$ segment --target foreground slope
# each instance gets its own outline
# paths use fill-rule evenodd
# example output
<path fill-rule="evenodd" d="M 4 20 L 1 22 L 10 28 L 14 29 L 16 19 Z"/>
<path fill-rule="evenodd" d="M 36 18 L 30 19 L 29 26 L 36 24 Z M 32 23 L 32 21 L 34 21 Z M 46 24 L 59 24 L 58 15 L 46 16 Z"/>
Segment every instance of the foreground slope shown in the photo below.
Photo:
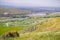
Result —
<path fill-rule="evenodd" d="M 55 31 L 60 30 L 60 17 L 56 18 L 47 18 L 49 19 L 44 22 L 39 23 L 37 26 L 38 28 L 37 27 L 36 31 Z"/>
<path fill-rule="evenodd" d="M 47 20 L 40 23 L 37 23 L 35 27 L 37 27 L 36 30 L 35 30 L 32 32 L 20 33 L 20 37 L 12 38 L 7 38 L 4 40 L 8 39 L 6 40 L 60 40 L 60 17 L 55 17 L 57 18 L 48 18 Z"/>
<path fill-rule="evenodd" d="M 47 18 L 49 19 L 45 21 L 37 24 L 36 26 L 37 26 L 36 30 L 35 30 L 32 32 L 20 33 L 20 37 L 11 38 L 7 38 L 4 40 L 60 40 L 60 17 L 56 18 Z"/>
<path fill-rule="evenodd" d="M 53 17 L 50 17 L 47 19 L 41 22 L 36 22 L 38 23 L 34 26 L 33 25 L 32 28 L 33 30 L 33 26 L 35 29 L 36 26 L 36 29 L 32 31 L 28 30 L 26 30 L 31 32 L 26 32 L 25 29 L 23 31 L 25 31 L 25 33 L 21 33 L 19 30 L 20 37 L 11 38 L 7 38 L 3 40 L 60 40 L 60 17 L 55 17 L 57 16 Z M 31 27 L 27 28 L 26 29 L 30 29 Z M 26 20 L 26 22 L 27 22 L 27 21 Z M 34 20 L 34 22 L 35 22 L 35 21 Z"/>

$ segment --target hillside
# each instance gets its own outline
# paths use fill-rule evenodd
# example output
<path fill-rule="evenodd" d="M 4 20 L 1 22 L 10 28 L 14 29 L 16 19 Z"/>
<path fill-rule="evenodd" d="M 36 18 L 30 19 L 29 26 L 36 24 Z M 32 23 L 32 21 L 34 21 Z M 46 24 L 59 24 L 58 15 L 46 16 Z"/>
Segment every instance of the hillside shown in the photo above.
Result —
<path fill-rule="evenodd" d="M 42 22 L 38 24 L 37 23 L 37 27 L 36 31 L 55 31 L 60 30 L 60 17 L 58 18 L 47 18 L 49 19 L 44 22 Z"/>
<path fill-rule="evenodd" d="M 35 25 L 35 27 L 37 27 L 36 30 L 34 30 L 31 32 L 20 33 L 20 31 L 19 31 L 20 37 L 15 37 L 15 38 L 7 38 L 5 40 L 60 40 L 60 17 L 57 17 L 57 18 L 48 18 L 47 20 L 44 21 Z M 31 27 L 29 29 L 32 28 Z M 29 31 L 29 30 L 26 30 Z M 27 28 L 28 29 L 28 28 Z"/>
<path fill-rule="evenodd" d="M 58 18 L 49 18 L 46 20 L 42 22 L 35 25 L 36 28 L 37 29 L 31 32 L 27 32 L 23 34 L 20 34 L 21 37 L 16 39 L 17 40 L 17 39 L 20 40 L 18 39 L 25 40 L 60 40 L 60 17 L 56 17 Z"/>
<path fill-rule="evenodd" d="M 2 12 L 2 14 L 6 12 L 9 14 L 27 14 L 31 12 L 30 10 L 25 10 L 14 8 L 0 8 L 0 15 Z"/>
<path fill-rule="evenodd" d="M 0 30 L 1 30 L 0 33 L 1 31 L 0 35 L 5 33 L 5 32 L 14 31 L 16 29 L 19 33 L 20 37 L 9 38 L 3 39 L 6 40 L 60 40 L 60 17 L 58 17 L 54 16 L 55 15 L 57 15 L 55 14 L 53 15 L 53 14 L 50 15 L 50 17 L 48 18 L 44 18 L 38 17 L 34 18 L 30 18 L 23 20 L 18 19 L 20 20 L 18 21 L 11 21 L 9 22 L 9 21 L 1 23 L 0 26 L 3 26 L 1 27 L 0 27 L 1 29 Z M 8 23 L 12 23 L 10 24 L 11 25 L 7 27 L 6 25 L 2 25 Z M 15 26 L 12 24 L 17 24 Z M 3 27 L 4 29 L 3 31 L 2 29 Z M 51 17 L 51 16 L 52 15 L 53 17 Z M 7 31 L 7 30 L 8 30 L 9 31 Z M 21 30 L 22 30 L 22 31 L 21 32 Z M 2 40 L 2 39 L 1 38 L 1 40 Z"/>

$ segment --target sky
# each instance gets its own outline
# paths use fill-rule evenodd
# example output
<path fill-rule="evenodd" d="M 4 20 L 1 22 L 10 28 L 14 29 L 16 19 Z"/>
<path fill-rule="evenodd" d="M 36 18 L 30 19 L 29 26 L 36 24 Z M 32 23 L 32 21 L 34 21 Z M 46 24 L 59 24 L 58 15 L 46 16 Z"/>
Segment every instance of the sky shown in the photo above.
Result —
<path fill-rule="evenodd" d="M 0 7 L 1 5 L 10 6 L 14 6 L 18 7 L 23 6 L 34 7 L 38 6 L 37 7 L 43 6 L 44 7 L 60 7 L 60 0 L 0 0 Z"/>

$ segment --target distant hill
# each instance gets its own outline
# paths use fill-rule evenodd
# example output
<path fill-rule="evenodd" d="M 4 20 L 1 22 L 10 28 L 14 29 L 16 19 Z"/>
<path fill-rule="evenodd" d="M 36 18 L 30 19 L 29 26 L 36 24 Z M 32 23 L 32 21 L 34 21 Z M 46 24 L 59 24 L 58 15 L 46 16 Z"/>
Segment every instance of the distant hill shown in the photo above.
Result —
<path fill-rule="evenodd" d="M 32 8 L 26 7 L 26 8 L 25 7 L 24 8 L 22 7 L 22 8 L 19 8 L 19 7 L 17 8 L 14 7 L 14 8 L 7 8 L 8 7 L 4 8 L 4 7 L 0 7 L 0 18 L 1 16 L 4 16 L 4 17 L 7 16 L 8 17 L 8 16 L 15 16 L 16 15 L 20 16 L 20 15 L 33 16 L 33 15 L 38 15 L 41 16 L 41 14 L 44 16 L 43 14 L 50 14 L 55 12 L 60 12 L 60 8 L 53 8 L 53 7 L 34 7 L 34 8 L 32 7 Z M 8 14 L 6 15 L 6 14 Z M 32 14 L 34 14 L 32 15 Z M 39 14 L 38 13 L 39 13 Z M 31 14 L 31 15 L 30 14 Z"/>
<path fill-rule="evenodd" d="M 30 10 L 23 10 L 15 8 L 0 8 L 0 14 L 4 14 L 6 12 L 9 14 L 27 14 L 31 12 Z"/>
<path fill-rule="evenodd" d="M 16 14 L 25 14 L 33 12 L 37 13 L 38 12 L 45 12 L 49 13 L 60 12 L 60 8 L 58 7 L 15 7 L 5 6 L 7 7 L 3 6 L 0 6 L 0 13 L 2 13 L 7 12 L 11 14 L 11 13 Z"/>

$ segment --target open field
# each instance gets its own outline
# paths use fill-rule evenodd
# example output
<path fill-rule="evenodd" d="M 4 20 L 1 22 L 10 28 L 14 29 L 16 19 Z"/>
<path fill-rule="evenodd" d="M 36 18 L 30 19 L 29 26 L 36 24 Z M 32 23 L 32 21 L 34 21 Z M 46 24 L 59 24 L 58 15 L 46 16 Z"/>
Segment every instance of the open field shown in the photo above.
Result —
<path fill-rule="evenodd" d="M 36 19 L 24 19 L 20 20 L 19 18 L 19 20 L 15 20 L 11 21 L 6 19 L 4 19 L 5 21 L 2 21 L 1 19 L 0 24 L 0 35 L 6 32 L 12 31 L 16 30 L 14 31 L 22 30 L 24 28 L 31 27 L 32 25 L 32 27 L 39 22 L 44 21 L 46 19 L 42 18 L 38 19 L 34 18 Z M 8 21 L 6 21 L 6 20 L 7 20 Z M 41 20 L 42 21 L 40 21 L 40 20 Z"/>
<path fill-rule="evenodd" d="M 1 21 L 0 24 L 0 36 L 1 34 L 0 38 L 4 33 L 14 31 L 18 31 L 20 36 L 21 37 L 9 37 L 8 39 L 8 37 L 5 39 L 1 38 L 1 40 L 60 40 L 60 17 L 47 17 L 49 18 L 45 17 L 47 18 L 41 17 L 34 17 L 36 18 L 31 18 L 20 20 L 20 17 L 19 20 L 12 20 L 14 21 L 10 20 L 12 21 L 9 20 L 4 22 L 5 21 Z M 3 19 L 6 20 L 8 19 Z M 21 31 L 22 31 L 22 32 L 21 33 Z"/>

